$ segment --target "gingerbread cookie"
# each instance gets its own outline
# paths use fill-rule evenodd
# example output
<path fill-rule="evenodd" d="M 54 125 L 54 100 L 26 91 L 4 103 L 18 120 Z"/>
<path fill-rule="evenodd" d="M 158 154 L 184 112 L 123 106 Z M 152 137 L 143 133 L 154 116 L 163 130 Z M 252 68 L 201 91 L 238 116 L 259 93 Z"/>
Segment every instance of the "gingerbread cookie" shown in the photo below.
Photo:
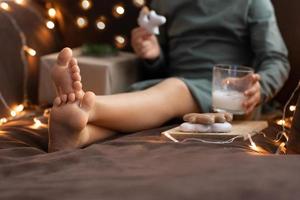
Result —
<path fill-rule="evenodd" d="M 221 123 L 228 122 L 232 121 L 233 117 L 232 114 L 224 112 L 225 113 L 202 113 L 204 114 L 196 113 L 192 113 L 184 115 L 183 119 L 186 123 L 187 122 L 195 124 L 199 124 L 210 125 L 216 123 Z"/>

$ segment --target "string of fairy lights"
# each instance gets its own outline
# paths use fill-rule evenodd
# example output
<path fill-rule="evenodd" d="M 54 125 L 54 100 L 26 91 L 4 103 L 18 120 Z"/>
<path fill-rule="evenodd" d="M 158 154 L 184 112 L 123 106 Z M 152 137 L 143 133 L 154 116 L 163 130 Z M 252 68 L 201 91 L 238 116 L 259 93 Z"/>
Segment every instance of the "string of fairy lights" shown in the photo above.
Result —
<path fill-rule="evenodd" d="M 0 0 L 0 9 L 11 23 L 15 29 L 19 34 L 20 39 L 22 43 L 22 47 L 20 50 L 20 55 L 24 68 L 24 103 L 10 107 L 5 100 L 0 90 L 0 101 L 9 112 L 11 116 L 7 117 L 0 117 L 0 127 L 13 120 L 20 118 L 20 116 L 24 115 L 24 109 L 26 108 L 27 94 L 27 83 L 28 71 L 27 69 L 29 64 L 26 56 L 37 56 L 37 51 L 28 45 L 25 35 L 17 22 L 10 13 L 14 11 L 11 6 L 11 4 L 17 4 L 20 6 L 30 6 L 30 0 Z M 288 102 L 285 105 L 283 118 L 275 122 L 282 127 L 282 131 L 278 133 L 279 138 L 276 138 L 275 142 L 280 142 L 278 148 L 278 152 L 285 152 L 285 143 L 289 140 L 285 130 L 285 127 L 291 128 L 292 117 L 285 117 L 288 107 L 290 112 L 295 112 L 297 106 L 293 105 L 290 105 L 290 101 L 293 97 L 297 89 L 299 89 L 300 85 L 298 85 Z M 108 29 L 108 17 L 104 15 L 100 15 L 93 24 L 89 20 L 87 16 L 77 16 L 74 20 L 74 22 L 79 29 L 83 29 L 87 28 L 91 25 L 95 26 L 100 32 Z M 60 11 L 55 6 L 53 3 L 49 2 L 45 4 L 46 6 L 46 14 L 47 18 L 45 21 L 45 26 L 50 30 L 56 29 L 57 16 Z M 126 13 L 125 5 L 121 2 L 112 6 L 112 16 L 117 19 L 123 17 Z M 114 45 L 118 48 L 124 48 L 128 42 L 124 35 L 114 35 Z M 78 4 L 81 9 L 88 12 L 93 6 L 93 0 L 78 0 Z M 39 117 L 33 117 L 33 123 L 30 127 L 34 129 L 47 128 L 47 125 L 42 123 L 39 119 Z M 264 153 L 264 150 L 256 145 L 251 136 L 249 136 L 250 148 L 259 153 Z M 139 8 L 144 6 L 146 4 L 146 0 L 132 0 L 133 5 Z M 43 116 L 49 116 L 49 110 L 44 110 Z M 283 137 L 287 140 L 282 143 L 280 140 Z"/>
<path fill-rule="evenodd" d="M 30 56 L 34 56 L 36 55 L 36 51 L 30 47 L 27 43 L 26 37 L 24 33 L 20 27 L 17 22 L 10 14 L 12 10 L 10 3 L 14 3 L 24 7 L 25 3 L 25 0 L 12 0 L 8 1 L 0 1 L 0 11 L 2 10 L 4 14 L 11 23 L 15 30 L 16 31 L 18 32 L 22 46 L 20 50 L 20 56 L 24 69 L 24 85 L 23 89 L 24 97 L 24 104 L 17 105 L 12 108 L 9 107 L 3 96 L 1 92 L 0 93 L 0 101 L 9 112 L 11 116 L 7 118 L 3 117 L 4 118 L 0 118 L 0 126 L 6 123 L 17 116 L 20 113 L 24 110 L 25 105 L 27 101 L 27 94 L 28 70 L 28 64 L 26 54 Z"/>

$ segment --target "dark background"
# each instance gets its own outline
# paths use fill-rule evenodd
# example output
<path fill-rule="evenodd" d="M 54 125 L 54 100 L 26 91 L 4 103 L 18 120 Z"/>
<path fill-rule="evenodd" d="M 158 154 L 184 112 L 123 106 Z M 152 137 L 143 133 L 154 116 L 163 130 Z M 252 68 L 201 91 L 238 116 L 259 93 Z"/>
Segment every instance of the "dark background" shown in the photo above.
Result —
<path fill-rule="evenodd" d="M 274 5 L 280 29 L 289 51 L 289 58 L 292 69 L 291 70 L 290 76 L 287 82 L 284 87 L 281 91 L 276 97 L 280 102 L 284 104 L 287 100 L 296 86 L 300 78 L 300 72 L 299 68 L 300 64 L 300 25 L 299 27 L 300 19 L 299 11 L 300 9 L 300 0 L 290 0 L 286 1 L 278 0 L 272 0 Z"/>
<path fill-rule="evenodd" d="M 29 68 L 28 96 L 31 102 L 37 103 L 37 93 L 39 66 L 39 57 L 46 54 L 58 51 L 65 46 L 76 47 L 88 42 L 113 44 L 115 35 L 123 35 L 127 40 L 127 46 L 122 50 L 131 51 L 130 44 L 130 35 L 131 29 L 137 25 L 136 20 L 140 8 L 136 7 L 131 0 L 93 0 L 93 5 L 91 9 L 87 11 L 82 10 L 79 5 L 79 0 L 52 0 L 48 1 L 42 0 L 35 0 L 24 6 L 12 5 L 13 9 L 10 13 L 16 20 L 24 32 L 27 38 L 29 46 L 33 48 L 38 52 L 37 56 L 33 57 L 28 56 Z M 25 72 L 20 63 L 20 56 L 17 50 L 21 45 L 17 33 L 1 11 L 0 14 L 0 41 L 3 47 L 0 51 L 1 55 L 5 55 L 0 57 L 0 90 L 7 100 L 10 105 L 22 102 L 23 98 L 23 92 L 22 87 L 24 80 L 19 76 Z M 297 69 L 300 64 L 300 17 L 298 13 L 300 8 L 300 0 L 290 0 L 286 1 L 278 0 L 273 0 L 280 28 L 289 50 L 289 57 L 292 68 L 290 77 L 284 88 L 276 97 L 283 104 L 290 95 L 300 78 L 300 70 Z M 53 30 L 50 30 L 45 27 L 45 20 L 47 20 L 47 7 L 51 4 L 59 11 L 55 22 L 57 27 Z M 104 31 L 99 31 L 95 26 L 95 21 L 100 15 L 104 15 L 108 18 L 107 27 Z M 84 29 L 79 29 L 75 23 L 76 16 L 86 16 L 89 21 L 89 26 Z M 113 6 L 120 3 L 125 7 L 125 15 L 119 18 L 114 17 L 112 13 Z M 0 104 L 0 111 L 5 110 Z M 17 73 L 13 70 L 16 69 Z"/>

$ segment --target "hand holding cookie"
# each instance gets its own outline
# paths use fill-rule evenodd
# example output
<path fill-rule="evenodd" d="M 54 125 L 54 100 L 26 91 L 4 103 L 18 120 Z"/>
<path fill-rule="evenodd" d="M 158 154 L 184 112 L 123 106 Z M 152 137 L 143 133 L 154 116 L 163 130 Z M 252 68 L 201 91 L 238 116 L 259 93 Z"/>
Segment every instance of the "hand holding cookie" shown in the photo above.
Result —
<path fill-rule="evenodd" d="M 148 31 L 149 34 L 154 34 L 159 35 L 159 26 L 160 26 L 166 23 L 166 19 L 164 16 L 160 15 L 159 15 L 153 10 L 149 10 L 149 8 L 145 6 L 141 10 L 138 19 L 138 25 Z"/>

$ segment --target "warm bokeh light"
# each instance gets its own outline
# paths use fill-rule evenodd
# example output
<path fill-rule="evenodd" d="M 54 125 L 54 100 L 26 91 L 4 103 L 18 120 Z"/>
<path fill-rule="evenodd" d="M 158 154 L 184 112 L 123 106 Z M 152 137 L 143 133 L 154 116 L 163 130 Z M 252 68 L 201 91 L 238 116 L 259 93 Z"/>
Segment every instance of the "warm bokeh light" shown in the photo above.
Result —
<path fill-rule="evenodd" d="M 36 118 L 34 118 L 35 125 L 39 127 L 42 125 L 41 121 Z"/>
<path fill-rule="evenodd" d="M 22 104 L 18 105 L 14 108 L 12 109 L 16 112 L 19 113 L 23 111 L 24 110 L 24 106 L 25 105 Z"/>
<path fill-rule="evenodd" d="M 137 7 L 141 7 L 145 5 L 146 4 L 146 0 L 133 0 L 133 4 Z"/>
<path fill-rule="evenodd" d="M 125 13 L 125 9 L 122 4 L 118 4 L 113 7 L 113 11 L 112 12 L 115 17 L 120 17 L 124 15 Z"/>
<path fill-rule="evenodd" d="M 106 26 L 104 22 L 100 21 L 98 22 L 97 23 L 97 28 L 101 30 L 104 30 Z"/>
<path fill-rule="evenodd" d="M 50 21 L 47 21 L 46 25 L 48 29 L 54 29 L 55 27 L 55 23 L 54 22 L 49 20 Z"/>
<path fill-rule="evenodd" d="M 117 35 L 117 37 L 116 35 L 114 39 L 115 43 L 115 46 L 118 48 L 124 48 L 125 47 L 127 42 L 126 43 L 126 38 L 125 37 L 121 35 Z"/>
<path fill-rule="evenodd" d="M 4 10 L 9 11 L 10 9 L 10 8 L 9 4 L 5 2 L 1 2 L 0 4 L 0 8 Z"/>
<path fill-rule="evenodd" d="M 5 118 L 1 118 L 0 121 L 0 125 L 7 123 L 8 120 Z"/>
<path fill-rule="evenodd" d="M 125 10 L 122 6 L 118 6 L 116 7 L 116 11 L 119 15 L 123 15 L 125 11 Z"/>
<path fill-rule="evenodd" d="M 88 21 L 86 17 L 79 17 L 76 19 L 76 23 L 79 28 L 83 28 L 87 27 L 88 23 Z"/>
<path fill-rule="evenodd" d="M 12 110 L 10 113 L 12 117 L 14 117 L 18 114 L 16 112 Z"/>
<path fill-rule="evenodd" d="M 103 16 L 99 17 L 96 21 L 96 25 L 97 29 L 102 30 L 104 30 L 106 28 L 106 24 L 107 20 L 106 17 Z"/>
<path fill-rule="evenodd" d="M 21 5 L 25 5 L 25 0 L 15 0 L 15 3 Z"/>
<path fill-rule="evenodd" d="M 82 8 L 82 9 L 87 10 L 91 8 L 92 6 L 92 5 L 91 1 L 87 0 L 82 0 L 80 3 L 80 4 Z"/>
<path fill-rule="evenodd" d="M 42 127 L 43 127 L 47 126 L 43 124 L 39 119 L 35 118 L 33 120 L 34 124 L 30 126 L 30 127 L 34 129 L 38 129 Z"/>
<path fill-rule="evenodd" d="M 35 50 L 27 46 L 24 46 L 23 48 L 25 52 L 29 54 L 31 56 L 35 56 L 37 54 Z"/>
<path fill-rule="evenodd" d="M 25 3 L 25 0 L 15 0 L 15 3 L 21 5 L 25 5 L 26 1 Z"/>
<path fill-rule="evenodd" d="M 48 12 L 49 17 L 54 18 L 55 18 L 57 13 L 55 9 L 54 8 L 50 8 L 49 7 Z"/>
<path fill-rule="evenodd" d="M 278 120 L 277 119 L 276 123 L 281 126 L 286 124 L 286 121 L 282 119 Z"/>
<path fill-rule="evenodd" d="M 125 43 L 125 38 L 122 36 L 116 36 L 115 38 L 116 42 L 120 43 L 121 44 Z"/>
<path fill-rule="evenodd" d="M 296 106 L 295 105 L 291 105 L 289 108 L 290 111 L 294 112 L 296 110 Z"/>

